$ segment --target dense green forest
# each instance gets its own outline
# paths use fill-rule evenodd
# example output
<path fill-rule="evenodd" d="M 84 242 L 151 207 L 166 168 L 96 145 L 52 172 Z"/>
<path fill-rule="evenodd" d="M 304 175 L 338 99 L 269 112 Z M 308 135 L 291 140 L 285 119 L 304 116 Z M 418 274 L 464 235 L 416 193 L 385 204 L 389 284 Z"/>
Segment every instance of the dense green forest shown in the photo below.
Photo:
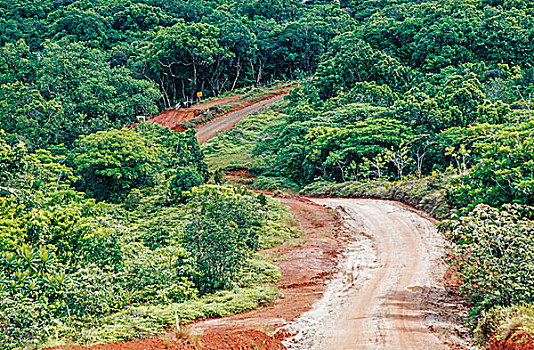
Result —
<path fill-rule="evenodd" d="M 88 343 L 134 339 L 164 331 L 177 317 L 183 322 L 248 310 L 274 298 L 277 292 L 272 285 L 279 277 L 278 268 L 254 254 L 258 249 L 270 247 L 296 235 L 288 209 L 278 202 L 242 188 L 221 184 L 220 176 L 212 177 L 193 131 L 180 134 L 158 125 L 140 124 L 132 128 L 122 128 L 136 122 L 138 115 L 149 116 L 193 98 L 198 91 L 209 97 L 247 86 L 262 86 L 278 80 L 292 79 L 312 73 L 328 43 L 352 18 L 337 8 L 306 6 L 297 1 L 278 2 L 152 1 L 1 1 L 0 12 L 0 348 L 32 347 L 69 341 Z M 340 18 L 337 30 L 325 21 L 329 13 Z"/>
<path fill-rule="evenodd" d="M 287 80 L 309 75 L 314 71 L 332 39 L 355 23 L 346 12 L 334 6 L 305 6 L 297 0 L 271 1 L 79 1 L 48 1 L 1 1 L 0 35 L 0 115 L 0 127 L 8 133 L 7 140 L 11 145 L 21 141 L 31 150 L 59 144 L 71 146 L 78 136 L 135 122 L 135 115 L 150 115 L 165 107 L 171 107 L 195 97 L 197 92 L 203 92 L 205 96 L 213 96 L 245 86 L 261 86 L 277 80 Z"/>
<path fill-rule="evenodd" d="M 248 310 L 277 295 L 271 285 L 279 276 L 277 268 L 254 253 L 296 235 L 288 210 L 277 201 L 242 188 L 221 183 L 221 175 L 212 177 L 206 158 L 216 167 L 246 166 L 258 177 L 254 187 L 346 196 L 359 195 L 400 199 L 447 219 L 441 226 L 454 244 L 455 264 L 465 297 L 472 307 L 470 322 L 481 338 L 491 334 L 511 309 L 533 315 L 534 207 L 534 147 L 531 96 L 534 92 L 534 4 L 525 0 L 370 1 L 230 0 L 178 0 L 12 1 L 0 0 L 0 348 L 11 348 L 59 343 L 67 339 L 88 343 L 131 339 L 163 331 L 178 317 L 183 322 Z M 149 116 L 194 98 L 197 91 L 213 97 L 242 87 L 268 85 L 278 80 L 299 80 L 282 108 L 267 114 L 259 131 L 252 122 L 245 136 L 232 133 L 200 148 L 193 131 L 177 133 L 146 122 L 130 128 L 139 115 Z M 230 163 L 220 161 L 233 152 L 244 156 Z"/>

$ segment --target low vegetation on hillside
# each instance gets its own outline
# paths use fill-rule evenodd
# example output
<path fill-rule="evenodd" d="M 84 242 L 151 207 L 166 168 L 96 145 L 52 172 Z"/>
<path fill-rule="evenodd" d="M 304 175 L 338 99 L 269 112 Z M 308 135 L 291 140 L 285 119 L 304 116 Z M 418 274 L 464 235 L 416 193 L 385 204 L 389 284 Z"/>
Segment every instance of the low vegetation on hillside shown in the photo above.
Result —
<path fill-rule="evenodd" d="M 175 323 L 175 317 L 185 323 L 200 318 L 222 316 L 251 309 L 272 300 L 278 295 L 272 284 L 280 278 L 278 268 L 254 253 L 298 234 L 292 227 L 289 210 L 276 200 L 255 194 L 244 188 L 223 185 L 205 184 L 211 177 L 194 133 L 176 133 L 154 124 L 141 124 L 137 128 L 105 131 L 79 138 L 69 155 L 55 156 L 46 151 L 28 152 L 22 143 L 12 148 L 0 137 L 0 176 L 3 181 L 0 211 L 1 246 L 0 261 L 0 323 L 0 343 L 2 348 L 71 342 L 89 343 L 125 340 L 156 334 Z"/>

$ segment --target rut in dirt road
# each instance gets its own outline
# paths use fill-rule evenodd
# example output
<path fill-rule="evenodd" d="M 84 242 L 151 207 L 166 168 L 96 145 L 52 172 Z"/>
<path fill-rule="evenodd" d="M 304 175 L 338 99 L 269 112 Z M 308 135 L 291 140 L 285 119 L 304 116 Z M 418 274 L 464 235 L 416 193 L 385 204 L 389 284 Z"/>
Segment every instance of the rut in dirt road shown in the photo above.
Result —
<path fill-rule="evenodd" d="M 467 349 L 472 348 L 462 339 L 463 325 L 446 306 L 447 300 L 443 280 L 445 265 L 442 259 L 446 243 L 433 222 L 416 211 L 396 202 L 361 199 L 316 199 L 315 202 L 338 210 L 343 217 L 344 224 L 352 238 L 339 265 L 339 273 L 329 284 L 323 298 L 316 302 L 311 310 L 284 328 L 297 335 L 284 342 L 288 349 L 324 350 L 363 349 Z"/>

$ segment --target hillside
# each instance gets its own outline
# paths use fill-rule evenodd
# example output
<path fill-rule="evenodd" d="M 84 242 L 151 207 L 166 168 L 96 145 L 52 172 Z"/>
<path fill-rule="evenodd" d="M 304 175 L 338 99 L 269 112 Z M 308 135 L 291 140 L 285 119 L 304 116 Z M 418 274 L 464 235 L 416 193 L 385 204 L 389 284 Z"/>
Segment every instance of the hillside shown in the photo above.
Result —
<path fill-rule="evenodd" d="M 534 297 L 534 151 L 532 103 L 534 79 L 534 4 L 525 0 L 384 0 L 310 1 L 290 0 L 238 1 L 68 0 L 0 0 L 0 348 L 15 349 L 121 342 L 168 334 L 196 320 L 224 317 L 283 302 L 288 270 L 281 262 L 306 244 L 307 226 L 314 216 L 339 215 L 340 226 L 320 237 L 340 244 L 334 260 L 317 272 L 317 294 L 282 324 L 304 325 L 307 311 L 321 310 L 344 336 L 334 341 L 312 327 L 306 328 L 311 338 L 300 343 L 282 329 L 242 330 L 254 342 L 269 342 L 273 348 L 359 344 L 369 339 L 363 325 L 389 324 L 392 336 L 384 336 L 385 348 L 438 346 L 528 348 L 534 341 L 533 309 Z M 385 252 L 369 254 L 355 270 L 356 282 L 347 290 L 351 304 L 362 306 L 360 324 L 347 321 L 353 315 L 315 306 L 336 305 L 343 298 L 329 291 L 336 282 L 335 270 L 350 260 L 352 246 L 365 251 L 365 238 Z M 459 338 L 445 341 L 438 335 L 448 328 L 426 323 L 409 305 L 423 313 L 442 302 L 460 310 L 455 314 L 443 311 Z M 423 213 L 397 216 L 398 203 L 353 200 L 354 196 L 401 201 L 440 219 L 437 233 Z M 336 197 L 313 209 L 290 206 L 309 200 L 301 197 Z M 386 278 L 399 283 L 390 290 L 374 277 L 382 275 L 366 262 L 376 259 Z M 406 249 L 406 270 L 394 266 L 393 249 Z M 364 298 L 358 276 L 369 276 L 372 292 Z M 269 250 L 294 245 L 286 257 L 268 255 Z M 401 295 L 383 309 L 381 292 Z M 437 252 L 447 268 L 420 258 Z M 205 336 L 216 349 L 226 338 L 213 334 Z M 418 223 L 409 234 L 401 230 L 412 222 Z M 193 346 L 195 334 L 180 334 Z M 419 285 L 412 276 L 430 276 Z M 442 290 L 455 300 L 440 299 Z"/>

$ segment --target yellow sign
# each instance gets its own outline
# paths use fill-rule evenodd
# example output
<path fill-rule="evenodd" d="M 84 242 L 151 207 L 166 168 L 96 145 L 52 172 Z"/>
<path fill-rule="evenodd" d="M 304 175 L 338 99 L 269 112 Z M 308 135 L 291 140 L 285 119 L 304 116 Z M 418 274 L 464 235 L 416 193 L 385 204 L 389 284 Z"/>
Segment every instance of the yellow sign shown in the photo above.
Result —
<path fill-rule="evenodd" d="M 203 93 L 201 92 L 197 92 L 197 97 L 199 97 L 199 98 L 203 96 Z"/>

